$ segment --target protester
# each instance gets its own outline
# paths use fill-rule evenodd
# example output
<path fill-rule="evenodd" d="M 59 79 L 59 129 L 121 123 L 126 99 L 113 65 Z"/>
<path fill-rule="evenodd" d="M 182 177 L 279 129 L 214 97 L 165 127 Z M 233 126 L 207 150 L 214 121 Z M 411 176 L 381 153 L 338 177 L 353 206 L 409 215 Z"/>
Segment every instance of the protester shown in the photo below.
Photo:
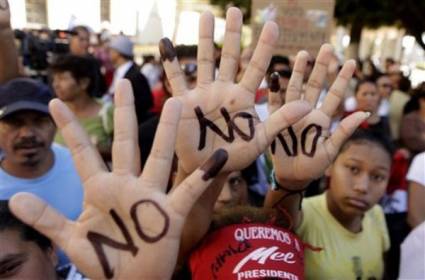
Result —
<path fill-rule="evenodd" d="M 56 96 L 62 100 L 73 112 L 77 117 L 89 136 L 92 142 L 98 149 L 103 158 L 108 162 L 111 158 L 112 135 L 113 129 L 113 108 L 111 103 L 106 103 L 96 99 L 91 93 L 94 87 L 95 74 L 93 65 L 89 59 L 82 57 L 71 55 L 59 57 L 50 67 L 53 77 L 53 86 Z M 62 135 L 58 132 L 55 137 L 55 142 L 64 145 L 64 140 Z"/>
<path fill-rule="evenodd" d="M 409 102 L 410 112 L 406 112 L 407 114 L 403 116 L 400 128 L 400 138 L 405 147 L 411 151 L 414 155 L 425 151 L 425 119 L 424 121 L 425 113 L 425 90 L 418 87 L 418 89 L 414 90 L 411 100 Z"/>
<path fill-rule="evenodd" d="M 82 275 L 78 273 L 75 267 L 71 264 L 56 269 L 58 261 L 55 251 L 55 247 L 49 239 L 32 228 L 19 220 L 10 212 L 7 200 L 0 200 L 0 279 L 34 279 L 57 280 L 63 279 L 66 280 L 81 280 L 85 279 Z"/>
<path fill-rule="evenodd" d="M 83 193 L 79 176 L 76 172 L 70 153 L 67 149 L 52 143 L 56 130 L 55 126 L 49 114 L 48 103 L 52 97 L 51 92 L 47 86 L 27 78 L 18 78 L 0 86 L 0 147 L 3 153 L 3 157 L 0 163 L 0 199 L 8 199 L 13 195 L 22 191 L 34 193 L 42 198 L 69 219 L 75 219 L 81 214 Z"/>
<path fill-rule="evenodd" d="M 140 71 L 140 69 L 133 60 L 134 56 L 133 49 L 133 44 L 129 38 L 123 35 L 119 35 L 111 39 L 109 46 L 110 56 L 111 60 L 115 67 L 115 70 L 112 84 L 109 89 L 110 96 L 114 95 L 118 81 L 123 78 L 128 79 L 131 83 L 135 97 L 136 113 L 139 124 L 151 117 L 149 111 L 153 104 L 151 90 L 147 80 Z"/>
<path fill-rule="evenodd" d="M 425 208 L 424 204 L 425 194 L 425 152 L 424 152 L 417 155 L 413 160 L 410 166 L 409 171 L 407 175 L 407 180 L 409 181 L 408 202 L 408 222 L 411 227 L 414 228 L 420 224 L 425 220 Z"/>

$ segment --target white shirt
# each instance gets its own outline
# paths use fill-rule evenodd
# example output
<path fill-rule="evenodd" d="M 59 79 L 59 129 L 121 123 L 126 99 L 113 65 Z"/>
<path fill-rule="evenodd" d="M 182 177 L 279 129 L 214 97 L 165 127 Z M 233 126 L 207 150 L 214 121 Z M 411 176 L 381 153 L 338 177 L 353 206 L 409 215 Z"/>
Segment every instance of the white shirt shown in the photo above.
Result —
<path fill-rule="evenodd" d="M 425 186 L 425 152 L 421 152 L 423 153 L 418 154 L 413 160 L 409 168 L 408 174 L 407 175 L 407 179 L 408 181 L 412 181 L 422 185 Z"/>
<path fill-rule="evenodd" d="M 123 79 L 128 70 L 130 69 L 133 64 L 132 60 L 127 62 L 121 65 L 115 70 L 113 80 L 108 92 L 111 96 L 115 92 L 115 88 L 119 80 Z"/>
<path fill-rule="evenodd" d="M 401 245 L 401 253 L 400 272 L 399 279 L 401 280 L 406 279 L 425 279 L 425 245 L 424 247 L 425 239 L 425 222 L 415 228 L 406 238 Z"/>

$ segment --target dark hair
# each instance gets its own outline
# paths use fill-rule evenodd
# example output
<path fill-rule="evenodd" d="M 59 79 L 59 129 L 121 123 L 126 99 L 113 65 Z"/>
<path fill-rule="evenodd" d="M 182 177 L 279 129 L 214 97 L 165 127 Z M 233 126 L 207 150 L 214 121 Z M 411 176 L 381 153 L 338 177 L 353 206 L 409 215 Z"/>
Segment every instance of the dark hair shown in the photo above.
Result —
<path fill-rule="evenodd" d="M 36 243 L 41 249 L 42 251 L 46 251 L 52 248 L 52 242 L 48 238 L 37 231 L 31 227 L 25 224 L 15 217 L 10 211 L 8 205 L 8 200 L 0 200 L 0 232 L 7 230 L 14 230 L 18 231 L 22 240 Z"/>
<path fill-rule="evenodd" d="M 93 60 L 87 57 L 68 54 L 66 55 L 60 56 L 51 64 L 50 69 L 53 73 L 57 73 L 69 71 L 75 80 L 78 82 L 85 78 L 89 79 L 89 84 L 87 88 L 87 92 L 88 92 L 90 96 L 93 96 L 93 92 L 95 88 L 96 72 L 96 66 Z"/>
<path fill-rule="evenodd" d="M 71 34 L 74 36 L 78 35 L 78 33 L 82 31 L 82 32 L 86 32 L 86 33 L 90 34 L 90 30 L 86 26 L 82 25 L 78 25 L 74 27 L 71 30 Z"/>
<path fill-rule="evenodd" d="M 425 87 L 423 82 L 424 85 L 420 85 L 416 88 L 411 91 L 411 97 L 404 107 L 403 111 L 403 115 L 416 111 L 418 111 L 420 108 L 420 103 L 419 105 L 420 99 L 425 99 Z"/>
<path fill-rule="evenodd" d="M 290 62 L 288 57 L 286 56 L 274 55 L 276 56 L 272 56 L 267 72 L 269 74 L 270 74 L 275 71 L 274 68 L 275 65 L 278 64 L 283 64 L 289 67 L 290 69 Z"/>
<path fill-rule="evenodd" d="M 184 58 L 197 58 L 197 46 L 195 45 L 177 45 L 175 48 L 177 58 L 179 59 Z"/>
<path fill-rule="evenodd" d="M 357 84 L 356 85 L 355 90 L 354 92 L 356 96 L 358 91 L 360 87 L 360 86 L 364 85 L 362 84 L 370 83 L 374 84 L 376 88 L 376 84 L 374 79 L 368 78 L 367 79 L 359 80 Z"/>
<path fill-rule="evenodd" d="M 344 152 L 351 144 L 355 143 L 357 144 L 366 142 L 370 142 L 376 144 L 382 148 L 387 152 L 391 159 L 393 155 L 394 151 L 394 147 L 391 141 L 381 133 L 378 133 L 372 130 L 359 128 L 350 136 L 342 146 L 339 153 Z"/>

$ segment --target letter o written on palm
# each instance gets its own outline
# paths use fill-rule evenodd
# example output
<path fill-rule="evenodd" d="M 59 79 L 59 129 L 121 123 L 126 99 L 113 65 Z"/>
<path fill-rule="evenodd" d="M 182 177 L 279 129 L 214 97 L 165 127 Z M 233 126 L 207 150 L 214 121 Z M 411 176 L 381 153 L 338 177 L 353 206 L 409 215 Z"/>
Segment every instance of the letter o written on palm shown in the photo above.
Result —
<path fill-rule="evenodd" d="M 226 27 L 220 65 L 217 77 L 215 77 L 215 67 L 213 38 L 214 30 L 214 16 L 209 12 L 202 14 L 200 21 L 199 38 L 197 62 L 198 68 L 196 88 L 188 90 L 172 44 L 168 39 L 162 39 L 160 43 L 160 50 L 164 68 L 171 85 L 173 95 L 183 103 L 182 115 L 177 136 L 176 152 L 179 159 L 179 165 L 187 173 L 191 172 L 217 148 L 224 148 L 229 154 L 229 160 L 223 171 L 239 170 L 244 168 L 257 158 L 270 144 L 279 132 L 299 120 L 311 110 L 311 106 L 305 101 L 296 100 L 278 109 L 264 122 L 260 123 L 254 108 L 255 100 L 255 93 L 265 74 L 278 38 L 278 28 L 275 22 L 267 22 L 263 29 L 252 58 L 244 75 L 239 83 L 234 82 L 239 63 L 242 20 L 242 13 L 236 8 L 231 8 L 227 10 Z"/>

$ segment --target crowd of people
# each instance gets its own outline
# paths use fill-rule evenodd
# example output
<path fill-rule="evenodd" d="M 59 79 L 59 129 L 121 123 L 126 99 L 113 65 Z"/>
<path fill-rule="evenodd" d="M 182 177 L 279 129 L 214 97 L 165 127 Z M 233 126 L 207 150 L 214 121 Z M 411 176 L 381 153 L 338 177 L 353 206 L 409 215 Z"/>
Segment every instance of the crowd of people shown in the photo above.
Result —
<path fill-rule="evenodd" d="M 207 11 L 200 18 L 198 46 L 173 45 L 167 37 L 158 42 L 161 63 L 148 56 L 142 66 L 136 65 L 133 43 L 129 37 L 119 35 L 106 38 L 95 47 L 90 44 L 90 29 L 79 25 L 69 32 L 69 52 L 55 56 L 49 61 L 47 82 L 26 77 L 21 64 L 25 59 L 15 46 L 7 0 L 0 1 L 0 236 L 0 278 L 9 279 L 377 279 L 425 279 L 425 245 L 425 82 L 413 89 L 395 60 L 388 59 L 381 69 L 371 61 L 339 61 L 331 45 L 325 43 L 314 57 L 301 49 L 295 57 L 273 55 L 278 37 L 278 26 L 273 22 L 265 23 L 256 47 L 241 49 L 242 13 L 236 8 L 229 8 L 226 17 L 226 31 L 222 48 L 213 42 L 214 17 Z"/>

